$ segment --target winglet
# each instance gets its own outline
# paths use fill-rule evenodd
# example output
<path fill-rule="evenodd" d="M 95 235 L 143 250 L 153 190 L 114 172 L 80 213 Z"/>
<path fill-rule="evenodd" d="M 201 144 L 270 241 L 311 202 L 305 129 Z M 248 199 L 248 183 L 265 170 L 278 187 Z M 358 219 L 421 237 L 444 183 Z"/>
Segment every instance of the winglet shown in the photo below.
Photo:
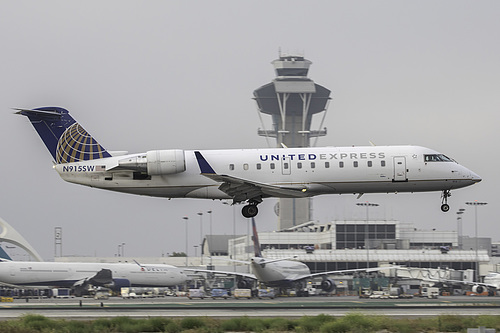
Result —
<path fill-rule="evenodd" d="M 217 174 L 199 151 L 196 151 L 194 152 L 202 174 Z"/>

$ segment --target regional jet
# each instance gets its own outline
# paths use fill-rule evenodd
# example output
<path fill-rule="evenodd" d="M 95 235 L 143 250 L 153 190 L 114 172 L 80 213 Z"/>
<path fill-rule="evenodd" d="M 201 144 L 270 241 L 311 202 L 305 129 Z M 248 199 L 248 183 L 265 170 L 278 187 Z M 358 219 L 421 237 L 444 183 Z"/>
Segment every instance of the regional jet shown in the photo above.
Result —
<path fill-rule="evenodd" d="M 268 287 L 291 288 L 295 289 L 298 296 L 307 296 L 304 291 L 307 280 L 317 277 L 322 277 L 321 289 L 326 292 L 334 292 L 336 288 L 334 281 L 328 277 L 329 275 L 359 272 L 369 272 L 386 270 L 400 267 L 398 266 L 391 266 L 383 267 L 328 271 L 316 273 L 311 273 L 309 267 L 305 264 L 292 258 L 284 259 L 270 259 L 262 256 L 260 243 L 258 239 L 258 235 L 254 218 L 252 218 L 252 223 L 254 251 L 255 256 L 249 261 L 230 260 L 250 265 L 253 274 L 235 272 L 199 269 L 186 269 L 186 271 L 203 272 L 213 274 L 221 274 L 231 276 L 236 276 L 238 279 L 238 288 L 250 288 L 250 284 L 247 280 L 253 280 L 263 284 Z"/>
<path fill-rule="evenodd" d="M 447 202 L 451 190 L 466 187 L 482 181 L 478 175 L 445 155 L 427 148 L 416 146 L 321 147 L 217 150 L 185 150 L 177 149 L 153 150 L 142 153 L 130 154 L 106 150 L 72 118 L 67 110 L 59 107 L 44 107 L 33 109 L 16 109 L 18 114 L 27 116 L 45 144 L 54 159 L 54 168 L 65 181 L 97 188 L 140 195 L 171 198 L 232 199 L 233 204 L 247 202 L 242 211 L 243 216 L 249 218 L 258 215 L 257 205 L 268 197 L 293 198 L 313 197 L 319 195 L 353 193 L 359 197 L 365 193 L 385 193 L 442 191 L 441 210 L 447 212 L 450 208 Z"/>
<path fill-rule="evenodd" d="M 147 265 L 136 263 L 81 263 L 59 262 L 25 262 L 0 259 L 0 284 L 19 286 L 43 286 L 72 288 L 76 296 L 81 296 L 83 292 L 92 286 L 102 286 L 117 290 L 123 287 L 170 287 L 182 284 L 188 280 L 183 270 L 174 266 L 162 264 L 154 265 Z"/>

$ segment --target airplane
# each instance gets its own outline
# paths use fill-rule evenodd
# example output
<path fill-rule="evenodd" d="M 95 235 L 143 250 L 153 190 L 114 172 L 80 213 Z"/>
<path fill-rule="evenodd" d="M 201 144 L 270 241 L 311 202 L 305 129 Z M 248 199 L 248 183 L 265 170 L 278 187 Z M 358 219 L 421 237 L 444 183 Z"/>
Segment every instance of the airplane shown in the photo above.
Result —
<path fill-rule="evenodd" d="M 254 244 L 254 257 L 249 261 L 230 260 L 232 261 L 250 265 L 252 273 L 244 273 L 190 268 L 185 271 L 202 272 L 213 274 L 220 274 L 239 277 L 238 288 L 249 288 L 250 286 L 246 279 L 253 280 L 264 284 L 268 287 L 293 288 L 297 290 L 297 295 L 302 297 L 304 286 L 308 280 L 317 277 L 323 277 L 320 287 L 324 292 L 333 292 L 336 288 L 334 281 L 328 277 L 328 275 L 358 272 L 372 272 L 396 268 L 399 266 L 393 266 L 361 269 L 339 270 L 316 273 L 311 273 L 309 267 L 305 264 L 299 261 L 287 259 L 268 259 L 263 257 L 256 227 L 255 219 L 251 217 L 253 235 L 252 239 Z"/>
<path fill-rule="evenodd" d="M 14 261 L 0 258 L 0 284 L 8 285 L 16 287 L 41 286 L 73 288 L 76 296 L 80 296 L 90 286 L 102 286 L 117 290 L 123 287 L 170 287 L 182 284 L 189 279 L 183 270 L 174 266 L 162 264 L 152 265 L 147 265 L 136 263 L 83 263 L 61 262 L 32 262 Z"/>
<path fill-rule="evenodd" d="M 438 272 L 433 274 L 427 272 L 427 276 L 417 277 L 417 279 L 428 282 L 436 284 L 440 284 L 450 286 L 459 286 L 463 287 L 466 286 L 470 287 L 472 292 L 477 294 L 481 294 L 487 290 L 489 296 L 495 296 L 496 291 L 500 290 L 500 273 L 494 272 L 490 272 L 484 277 L 483 282 L 469 280 L 472 276 L 468 276 L 464 275 L 464 280 L 458 280 L 450 279 L 443 277 Z M 398 272 L 401 271 L 410 272 L 409 276 L 404 278 L 413 278 L 411 273 L 413 269 L 410 267 L 403 267 L 399 266 L 401 267 L 397 267 Z M 420 270 L 416 269 L 417 273 Z"/>
<path fill-rule="evenodd" d="M 28 117 L 54 159 L 54 167 L 64 181 L 108 190 L 155 197 L 178 198 L 232 199 L 233 204 L 246 202 L 241 214 L 247 218 L 255 217 L 258 213 L 257 205 L 268 197 L 291 198 L 305 198 L 319 195 L 353 193 L 360 197 L 365 193 L 387 193 L 441 191 L 441 210 L 446 213 L 450 208 L 447 202 L 452 190 L 469 186 L 481 181 L 480 176 L 445 155 L 431 149 L 417 146 L 320 147 L 216 150 L 184 150 L 178 149 L 156 150 L 132 154 L 108 151 L 101 145 L 72 118 L 66 109 L 58 107 L 43 107 L 34 109 L 15 109 L 17 114 Z"/>

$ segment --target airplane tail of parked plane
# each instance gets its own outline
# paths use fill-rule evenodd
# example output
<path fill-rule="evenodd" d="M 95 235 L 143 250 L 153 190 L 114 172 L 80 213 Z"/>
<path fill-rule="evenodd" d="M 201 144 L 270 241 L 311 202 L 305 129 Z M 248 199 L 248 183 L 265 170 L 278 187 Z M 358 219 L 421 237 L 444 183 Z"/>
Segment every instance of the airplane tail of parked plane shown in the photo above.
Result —
<path fill-rule="evenodd" d="M 252 216 L 252 228 L 253 234 L 252 238 L 254 246 L 254 251 L 255 257 L 262 257 L 258 235 L 255 220 Z"/>
<path fill-rule="evenodd" d="M 12 259 L 0 245 L 0 261 L 12 261 Z"/>
<path fill-rule="evenodd" d="M 74 162 L 97 159 L 112 156 L 102 146 L 71 117 L 66 109 L 58 107 L 43 107 L 34 109 L 16 109 L 18 114 L 28 117 L 33 126 L 36 130 L 57 164 Z"/>

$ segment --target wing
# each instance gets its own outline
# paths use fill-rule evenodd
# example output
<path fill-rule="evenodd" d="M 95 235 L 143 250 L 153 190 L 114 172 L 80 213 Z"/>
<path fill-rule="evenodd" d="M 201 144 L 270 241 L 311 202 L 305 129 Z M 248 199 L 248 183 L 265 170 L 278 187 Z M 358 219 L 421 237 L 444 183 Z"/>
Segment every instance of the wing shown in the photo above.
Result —
<path fill-rule="evenodd" d="M 368 272 L 379 271 L 398 268 L 398 266 L 389 266 L 385 267 L 381 267 L 366 269 L 358 269 L 340 270 L 330 271 L 311 274 L 299 276 L 292 281 L 294 281 L 311 278 L 336 274 L 341 274 L 357 272 Z"/>
<path fill-rule="evenodd" d="M 308 197 L 306 186 L 289 187 L 273 185 L 262 183 L 228 175 L 218 174 L 214 170 L 199 151 L 195 151 L 195 155 L 200 168 L 201 174 L 217 182 L 221 182 L 219 189 L 233 198 L 234 202 L 241 202 L 249 199 L 269 197 L 284 197 L 297 198 Z"/>
<path fill-rule="evenodd" d="M 89 284 L 99 286 L 103 286 L 112 282 L 113 282 L 112 273 L 112 271 L 108 269 L 102 269 L 93 276 L 89 278 L 85 278 L 74 283 L 74 286 L 77 287 L 81 286 L 85 286 Z"/>
<path fill-rule="evenodd" d="M 186 268 L 185 271 L 191 271 L 196 273 L 199 272 L 210 273 L 217 274 L 221 274 L 229 276 L 235 276 L 245 278 L 249 278 L 255 280 L 257 280 L 256 276 L 252 274 L 246 273 L 231 272 L 225 271 L 210 270 L 202 269 L 190 269 Z"/>

